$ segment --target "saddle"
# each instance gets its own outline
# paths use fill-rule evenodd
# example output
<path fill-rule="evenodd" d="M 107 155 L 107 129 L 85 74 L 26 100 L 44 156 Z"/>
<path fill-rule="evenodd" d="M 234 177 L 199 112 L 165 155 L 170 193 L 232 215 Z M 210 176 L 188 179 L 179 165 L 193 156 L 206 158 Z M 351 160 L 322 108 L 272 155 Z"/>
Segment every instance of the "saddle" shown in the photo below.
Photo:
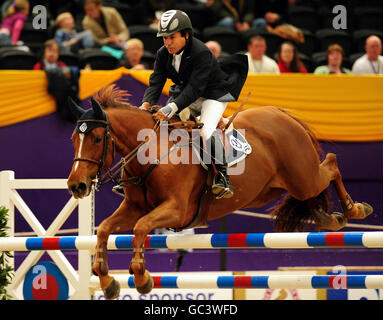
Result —
<path fill-rule="evenodd" d="M 207 228 L 207 217 L 211 203 L 215 199 L 215 195 L 211 192 L 212 186 L 213 178 L 217 171 L 214 165 L 214 161 L 212 166 L 207 166 L 203 160 L 203 154 L 207 152 L 204 148 L 204 143 L 196 145 L 192 135 L 190 139 L 189 142 L 196 155 L 199 159 L 202 166 L 207 172 L 206 182 L 199 199 L 198 208 L 191 222 L 187 225 L 183 227 L 171 230 L 177 232 L 187 229 L 194 228 Z M 216 128 L 225 132 L 225 139 L 223 139 L 226 151 L 228 163 L 228 167 L 237 163 L 247 156 L 251 152 L 251 148 L 241 133 L 235 130 L 232 122 L 227 129 L 226 127 L 229 120 L 224 118 L 221 118 Z M 169 131 L 176 129 L 184 129 L 190 133 L 194 129 L 200 129 L 204 126 L 199 120 L 191 114 L 188 107 L 177 115 L 173 116 L 168 122 L 168 127 Z M 155 105 L 148 108 L 147 110 L 152 114 L 156 113 L 162 106 Z M 202 133 L 199 138 L 203 140 Z M 209 167 L 214 169 L 209 171 Z"/>

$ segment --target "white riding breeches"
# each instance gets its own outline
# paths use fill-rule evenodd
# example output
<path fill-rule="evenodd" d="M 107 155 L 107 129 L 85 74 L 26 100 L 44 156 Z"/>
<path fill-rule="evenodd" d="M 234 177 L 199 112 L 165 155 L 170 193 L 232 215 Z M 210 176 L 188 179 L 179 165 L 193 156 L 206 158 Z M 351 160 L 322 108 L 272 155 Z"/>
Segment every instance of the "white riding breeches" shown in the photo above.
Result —
<path fill-rule="evenodd" d="M 206 141 L 211 137 L 217 126 L 219 121 L 221 118 L 227 106 L 228 102 L 222 102 L 215 100 L 199 98 L 189 106 L 190 112 L 195 116 L 201 115 L 199 119 L 204 125 L 201 130 L 204 137 Z"/>

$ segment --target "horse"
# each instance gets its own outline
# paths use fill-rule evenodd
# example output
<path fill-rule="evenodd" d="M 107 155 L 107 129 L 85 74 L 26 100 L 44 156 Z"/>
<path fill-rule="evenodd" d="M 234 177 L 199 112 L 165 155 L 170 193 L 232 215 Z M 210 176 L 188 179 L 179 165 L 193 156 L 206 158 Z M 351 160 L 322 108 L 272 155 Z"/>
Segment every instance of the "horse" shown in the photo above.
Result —
<path fill-rule="evenodd" d="M 68 188 L 74 198 L 82 198 L 89 195 L 101 172 L 112 166 L 117 152 L 123 159 L 130 158 L 121 166 L 121 178 L 127 182 L 124 186 L 124 198 L 114 213 L 103 221 L 98 227 L 96 253 L 92 271 L 99 277 L 100 285 L 107 299 L 113 299 L 119 295 L 120 285 L 109 273 L 107 254 L 107 243 L 109 235 L 114 232 L 134 230 L 133 254 L 128 271 L 134 275 L 135 288 L 142 294 L 149 293 L 153 287 L 153 278 L 145 267 L 144 246 L 146 237 L 153 230 L 159 228 L 180 229 L 190 224 L 197 211 L 201 194 L 205 190 L 208 173 L 199 163 L 176 163 L 168 162 L 140 163 L 135 150 L 145 142 L 160 145 L 164 138 L 160 135 L 153 135 L 151 140 L 147 139 L 139 144 L 137 138 L 142 130 L 151 130 L 158 125 L 149 112 L 133 106 L 127 101 L 129 93 L 110 84 L 91 97 L 91 108 L 86 111 L 72 101 L 71 108 L 77 119 L 77 126 L 72 135 L 75 157 L 67 182 Z M 335 155 L 331 153 L 323 155 L 320 145 L 313 132 L 306 124 L 277 107 L 268 106 L 247 109 L 238 113 L 233 120 L 234 126 L 245 130 L 247 140 L 254 151 L 244 159 L 246 166 L 241 174 L 231 176 L 234 193 L 233 197 L 218 199 L 212 196 L 206 217 L 207 221 L 220 218 L 242 208 L 261 207 L 275 200 L 280 200 L 272 213 L 275 218 L 275 231 L 301 231 L 310 219 L 318 229 L 339 230 L 344 227 L 348 219 L 363 219 L 372 213 L 373 209 L 369 204 L 354 202 L 345 189 Z M 330 184 L 334 186 L 342 208 L 340 213 L 331 211 L 328 191 Z M 177 142 L 168 141 L 170 149 Z M 156 158 L 163 156 L 157 148 Z"/>

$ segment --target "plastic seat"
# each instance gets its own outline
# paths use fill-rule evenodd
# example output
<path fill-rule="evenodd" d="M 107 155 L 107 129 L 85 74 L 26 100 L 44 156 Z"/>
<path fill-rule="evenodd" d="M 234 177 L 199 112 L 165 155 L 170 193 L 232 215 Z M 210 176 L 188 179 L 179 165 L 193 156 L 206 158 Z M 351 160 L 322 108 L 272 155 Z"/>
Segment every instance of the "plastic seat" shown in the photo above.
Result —
<path fill-rule="evenodd" d="M 239 34 L 233 30 L 223 27 L 214 26 L 206 28 L 202 31 L 202 36 L 204 43 L 210 40 L 217 41 L 221 46 L 223 51 L 227 52 L 231 54 L 235 53 L 242 50 L 241 44 L 241 40 Z"/>
<path fill-rule="evenodd" d="M 26 22 L 21 32 L 19 40 L 24 42 L 24 44 L 30 48 L 34 53 L 37 53 L 41 48 L 46 40 L 48 40 L 48 30 L 46 29 L 35 29 L 32 24 L 31 22 Z"/>
<path fill-rule="evenodd" d="M 301 29 L 301 30 L 303 33 L 305 41 L 302 43 L 297 44 L 297 48 L 299 52 L 304 54 L 308 56 L 310 56 L 315 52 L 317 51 L 317 40 L 314 34 L 310 31 L 305 29 Z"/>
<path fill-rule="evenodd" d="M 0 52 L 0 69 L 17 70 L 32 70 L 37 60 L 37 59 L 34 53 L 15 49 L 6 49 L 1 51 Z"/>
<path fill-rule="evenodd" d="M 197 29 L 197 30 L 201 31 L 208 27 L 213 25 L 212 21 L 211 16 L 208 9 L 205 7 L 196 6 L 195 4 L 176 4 L 174 9 L 178 9 L 183 11 L 188 14 L 189 17 L 191 21 L 193 28 Z"/>
<path fill-rule="evenodd" d="M 157 31 L 150 27 L 146 25 L 133 25 L 128 27 L 128 28 L 130 32 L 130 38 L 137 38 L 141 40 L 144 44 L 144 50 L 146 50 L 154 54 L 158 51 L 157 50 L 163 46 L 163 41 L 162 37 L 157 37 Z"/>
<path fill-rule="evenodd" d="M 308 73 L 309 71 L 309 73 L 313 72 L 312 59 L 307 55 L 302 53 L 298 53 L 299 58 L 305 66 Z"/>
<path fill-rule="evenodd" d="M 353 65 L 357 59 L 364 55 L 366 53 L 364 52 L 357 52 L 359 53 L 354 53 L 349 56 L 350 65 L 353 66 Z"/>
<path fill-rule="evenodd" d="M 70 66 L 79 66 L 79 59 L 78 55 L 71 52 L 61 50 L 59 56 L 59 60 L 63 62 L 67 65 Z"/>
<path fill-rule="evenodd" d="M 148 51 L 144 50 L 143 57 L 142 55 L 141 61 L 147 64 L 152 68 L 154 67 L 155 60 L 156 56 L 152 53 Z"/>
<path fill-rule="evenodd" d="M 79 59 L 80 69 L 84 68 L 86 64 L 90 64 L 91 68 L 94 70 L 112 70 L 117 68 L 119 60 L 114 57 L 110 54 L 99 49 L 93 48 L 89 48 L 91 49 L 86 49 L 79 53 Z"/>
<path fill-rule="evenodd" d="M 315 35 L 317 39 L 319 47 L 318 46 L 319 51 L 326 51 L 328 47 L 329 46 L 336 43 L 340 45 L 343 49 L 345 53 L 345 56 L 349 54 L 351 50 L 351 36 L 346 32 L 341 30 L 329 29 L 321 29 L 316 32 Z"/>
<path fill-rule="evenodd" d="M 372 29 L 383 30 L 383 9 L 378 7 L 358 7 L 354 9 L 354 14 L 356 18 L 357 29 Z"/>
<path fill-rule="evenodd" d="M 310 7 L 304 6 L 290 6 L 288 11 L 287 18 L 288 23 L 293 25 L 299 28 L 310 30 L 311 32 L 315 32 L 317 30 L 321 27 L 321 18 L 320 14 Z"/>

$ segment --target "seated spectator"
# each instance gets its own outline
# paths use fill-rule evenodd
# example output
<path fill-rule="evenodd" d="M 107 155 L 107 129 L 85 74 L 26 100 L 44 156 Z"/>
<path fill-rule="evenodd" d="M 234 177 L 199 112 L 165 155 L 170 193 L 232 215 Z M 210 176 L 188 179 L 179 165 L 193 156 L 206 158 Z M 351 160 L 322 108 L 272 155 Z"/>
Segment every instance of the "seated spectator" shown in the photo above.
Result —
<path fill-rule="evenodd" d="M 85 30 L 91 30 L 94 40 L 101 45 L 107 45 L 115 49 L 124 49 L 126 42 L 129 39 L 130 35 L 129 31 L 124 21 L 115 8 L 109 7 L 105 7 L 101 5 L 101 0 L 85 0 L 84 8 L 86 14 L 82 22 L 83 28 Z"/>
<path fill-rule="evenodd" d="M 358 75 L 365 74 L 383 74 L 383 56 L 381 55 L 382 51 L 382 43 L 380 38 L 374 35 L 370 35 L 366 40 L 365 47 L 366 54 L 356 60 L 353 65 L 352 69 L 353 73 Z"/>
<path fill-rule="evenodd" d="M 131 38 L 133 39 L 129 39 L 126 43 L 126 47 L 124 55 L 121 59 L 119 65 L 126 68 L 134 70 L 142 70 L 151 69 L 147 64 L 142 62 L 141 60 L 144 52 L 144 46 L 143 42 L 139 39 L 135 38 Z"/>
<path fill-rule="evenodd" d="M 79 33 L 75 30 L 75 24 L 73 16 L 70 12 L 65 12 L 58 15 L 55 22 L 59 29 L 55 33 L 54 40 L 56 40 L 62 49 L 70 51 L 77 54 L 79 50 L 93 47 L 94 43 L 91 31 L 87 30 Z"/>
<path fill-rule="evenodd" d="M 221 50 L 222 52 L 221 45 L 216 41 L 209 40 L 211 41 L 207 41 L 205 44 L 211 51 L 217 59 L 221 56 Z"/>
<path fill-rule="evenodd" d="M 240 32 L 248 30 L 251 28 L 254 20 L 254 1 L 244 1 L 218 0 L 208 1 L 206 5 L 209 7 L 213 15 L 217 20 L 216 26 L 226 27 L 234 30 Z"/>
<path fill-rule="evenodd" d="M 253 21 L 252 28 L 265 28 L 268 26 L 275 27 L 286 23 L 289 5 L 291 5 L 292 0 L 280 0 L 276 1 L 264 0 L 256 0 L 253 6 L 254 7 L 254 11 L 255 20 Z"/>
<path fill-rule="evenodd" d="M 70 75 L 66 72 L 70 69 L 66 70 L 67 66 L 64 62 L 58 60 L 59 56 L 59 45 L 55 40 L 51 39 L 52 40 L 47 40 L 44 45 L 44 52 L 42 61 L 35 64 L 33 69 L 36 70 L 50 70 L 62 68 L 65 74 Z"/>
<path fill-rule="evenodd" d="M 30 6 L 28 0 L 16 0 L 10 5 L 9 5 L 4 16 L 3 15 L 2 23 L 0 29 L 0 46 L 5 46 L 10 45 L 17 46 L 21 32 L 23 28 L 28 15 Z"/>
<path fill-rule="evenodd" d="M 278 66 L 281 73 L 308 73 L 304 65 L 300 59 L 299 60 L 298 52 L 296 47 L 293 43 L 289 42 L 283 42 L 279 49 L 278 56 Z"/>
<path fill-rule="evenodd" d="M 265 55 L 266 49 L 266 40 L 261 36 L 257 35 L 250 38 L 248 45 L 248 51 L 246 54 L 248 57 L 249 73 L 272 73 L 279 74 L 280 72 L 279 68 L 276 62 L 272 59 Z"/>
<path fill-rule="evenodd" d="M 72 114 L 68 105 L 68 97 L 71 97 L 74 101 L 79 102 L 78 94 L 79 90 L 78 80 L 79 78 L 79 72 L 77 67 L 69 67 L 64 63 L 59 60 L 59 45 L 55 40 L 51 39 L 45 42 L 44 47 L 44 54 L 41 62 L 36 63 L 33 69 L 36 70 L 43 70 L 46 72 L 48 80 L 48 93 L 52 95 L 55 99 L 57 107 L 57 111 L 61 118 L 72 122 L 76 120 Z"/>
<path fill-rule="evenodd" d="M 342 67 L 343 57 L 344 53 L 343 49 L 340 45 L 336 44 L 333 44 L 328 47 L 327 51 L 328 65 L 320 66 L 319 66 L 314 70 L 314 74 L 348 74 L 353 73 L 349 69 Z"/>

